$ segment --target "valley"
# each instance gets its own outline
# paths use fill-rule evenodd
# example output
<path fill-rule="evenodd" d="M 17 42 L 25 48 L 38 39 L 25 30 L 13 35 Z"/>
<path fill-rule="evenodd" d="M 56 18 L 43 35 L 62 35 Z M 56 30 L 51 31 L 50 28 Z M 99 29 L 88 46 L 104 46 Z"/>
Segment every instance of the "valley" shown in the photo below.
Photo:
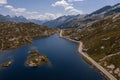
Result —
<path fill-rule="evenodd" d="M 22 6 L 27 8 L 20 8 L 17 2 L 11 4 L 6 0 L 2 0 L 4 1 L 0 1 L 0 57 L 0 80 L 10 80 L 8 79 L 15 80 L 41 80 L 39 79 L 46 80 L 120 80 L 120 5 L 119 1 L 112 0 L 101 3 L 101 1 L 95 1 L 91 0 L 91 2 L 82 0 L 59 0 L 57 1 L 51 0 L 51 2 L 37 1 L 35 3 L 31 2 L 33 6 L 24 4 Z M 90 4 L 95 2 L 96 6 L 92 4 Z M 43 4 L 40 3 L 43 2 Z M 22 1 L 25 2 L 27 1 Z"/>

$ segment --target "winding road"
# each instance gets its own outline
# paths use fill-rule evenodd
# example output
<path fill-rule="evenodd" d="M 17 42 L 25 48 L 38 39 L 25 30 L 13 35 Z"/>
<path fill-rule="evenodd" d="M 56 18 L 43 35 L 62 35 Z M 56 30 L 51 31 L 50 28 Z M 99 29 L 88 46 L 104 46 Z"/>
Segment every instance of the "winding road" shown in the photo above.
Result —
<path fill-rule="evenodd" d="M 88 53 L 83 52 L 83 43 L 80 41 L 76 41 L 69 38 L 67 38 L 63 36 L 62 37 L 63 30 L 60 30 L 60 37 L 67 39 L 71 41 L 73 41 L 79 43 L 78 51 L 82 56 L 86 58 L 98 69 L 106 76 L 111 80 L 118 80 L 104 68 L 94 60 L 88 55 L 86 54 Z"/>

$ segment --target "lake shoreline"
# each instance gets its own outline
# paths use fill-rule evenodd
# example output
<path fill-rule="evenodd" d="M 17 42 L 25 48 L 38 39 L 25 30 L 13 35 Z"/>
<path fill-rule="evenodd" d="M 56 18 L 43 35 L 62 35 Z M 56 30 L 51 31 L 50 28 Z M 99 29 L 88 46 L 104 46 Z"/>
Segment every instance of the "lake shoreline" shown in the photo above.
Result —
<path fill-rule="evenodd" d="M 97 79 L 101 80 L 105 80 L 105 79 L 98 71 L 93 68 L 91 68 L 91 66 L 84 61 L 82 57 L 81 58 L 77 52 L 78 46 L 79 45 L 75 43 L 64 39 L 59 37 L 57 34 L 56 34 L 46 38 L 34 40 L 33 41 L 32 45 L 26 45 L 22 47 L 7 53 L 3 54 L 0 55 L 3 59 L 1 59 L 2 61 L 6 58 L 10 56 L 12 56 L 10 57 L 16 61 L 8 68 L 1 73 L 3 76 L 0 77 L 1 78 L 5 79 L 3 80 L 16 79 L 16 80 L 20 78 L 16 77 L 20 75 L 22 80 L 26 80 L 30 78 L 32 79 L 30 80 L 34 80 L 35 76 L 37 80 L 41 79 L 46 80 L 75 80 L 89 80 L 89 79 L 93 80 L 97 80 Z M 37 49 L 40 53 L 45 53 L 45 54 L 50 61 L 50 65 L 48 64 L 41 65 L 40 67 L 35 69 L 36 68 L 31 68 L 27 66 L 25 66 L 25 62 L 28 56 L 29 56 L 28 51 L 33 49 Z M 5 77 L 6 75 L 7 72 L 9 74 L 7 78 Z M 52 76 L 56 76 L 56 79 L 53 79 Z M 17 69 L 15 70 L 14 70 L 14 66 Z M 16 73 L 17 73 L 15 77 L 14 74 Z M 13 70 L 15 71 L 11 73 L 12 70 L 13 71 Z M 64 76 L 60 75 L 62 74 L 66 76 Z M 29 76 L 29 75 L 33 75 L 34 76 Z M 86 75 L 86 77 L 83 76 Z M 12 78 L 11 76 L 13 76 L 13 78 Z M 48 76 L 49 78 L 49 79 L 47 78 Z M 58 74 L 53 74 L 56 73 Z M 41 75 L 43 76 L 38 76 Z M 57 48 L 56 46 L 57 44 Z M 67 71 L 66 69 L 67 67 Z M 36 71 L 37 69 L 37 73 Z M 19 70 L 19 74 L 18 72 Z"/>
<path fill-rule="evenodd" d="M 96 69 L 100 71 L 101 74 L 102 72 L 102 74 L 106 80 L 118 80 L 104 68 L 95 61 L 90 57 L 89 56 L 86 52 L 83 52 L 83 43 L 81 41 L 77 41 L 69 38 L 62 35 L 63 31 L 64 30 L 61 30 L 59 35 L 60 37 L 68 40 L 79 44 L 78 48 L 78 52 L 92 64 Z"/>
<path fill-rule="evenodd" d="M 49 37 L 55 34 L 51 34 L 51 35 L 44 36 L 35 38 L 32 39 L 30 43 L 26 43 L 15 47 L 13 48 L 3 49 L 2 51 L 0 48 L 0 52 L 11 50 L 14 50 L 19 48 L 25 45 L 29 45 L 32 44 L 33 40 L 41 39 Z"/>

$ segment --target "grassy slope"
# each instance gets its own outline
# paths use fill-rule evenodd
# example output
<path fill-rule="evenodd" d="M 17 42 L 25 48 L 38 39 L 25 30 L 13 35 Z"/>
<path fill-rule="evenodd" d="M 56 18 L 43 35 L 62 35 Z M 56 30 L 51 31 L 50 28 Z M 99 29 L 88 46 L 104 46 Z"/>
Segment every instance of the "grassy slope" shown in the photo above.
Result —
<path fill-rule="evenodd" d="M 97 61 L 102 58 L 106 56 L 107 55 L 116 53 L 120 51 L 120 18 L 119 18 L 120 16 L 112 16 L 114 17 L 107 18 L 107 19 L 96 22 L 89 26 L 90 27 L 82 31 L 78 31 L 79 29 L 70 30 L 66 30 L 64 35 L 69 36 L 72 38 L 78 37 L 76 38 L 78 38 L 82 41 L 83 41 L 84 44 L 86 49 L 88 49 L 87 52 L 91 57 Z M 112 18 L 115 17 L 114 19 Z"/>
<path fill-rule="evenodd" d="M 108 18 L 94 23 L 88 26 L 83 26 L 88 28 L 84 28 L 84 30 L 81 30 L 81 28 L 66 30 L 64 32 L 64 36 L 68 36 L 73 39 L 74 39 L 78 38 L 76 39 L 83 41 L 84 45 L 84 47 L 87 51 L 88 54 L 95 60 L 101 63 L 101 65 L 107 69 L 107 70 L 112 72 L 112 74 L 114 74 L 116 78 L 120 79 L 119 75 L 120 75 L 115 73 L 115 71 L 118 67 L 120 70 L 120 53 L 119 55 L 115 55 L 104 60 L 105 61 L 100 62 L 102 61 L 98 61 L 108 55 L 112 54 L 116 54 L 116 53 L 120 52 L 120 15 L 115 15 L 113 16 Z M 109 65 L 113 65 L 116 67 L 113 70 L 108 68 Z M 105 65 L 106 62 L 106 67 Z"/>

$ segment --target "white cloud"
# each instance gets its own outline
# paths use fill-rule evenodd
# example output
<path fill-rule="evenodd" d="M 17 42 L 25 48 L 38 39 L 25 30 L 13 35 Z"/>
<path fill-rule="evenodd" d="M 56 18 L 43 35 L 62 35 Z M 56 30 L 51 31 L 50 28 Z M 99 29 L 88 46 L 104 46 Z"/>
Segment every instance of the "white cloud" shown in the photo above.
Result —
<path fill-rule="evenodd" d="M 66 7 L 70 5 L 64 0 L 60 0 L 62 1 L 58 1 L 53 4 L 51 5 L 55 7 L 57 6 L 61 6 Z"/>
<path fill-rule="evenodd" d="M 36 11 L 34 12 L 28 11 L 24 8 L 16 8 L 11 5 L 5 5 L 4 7 L 8 9 L 13 12 L 13 14 L 17 15 L 18 16 L 22 15 L 23 12 L 24 14 L 27 18 L 32 19 L 45 20 L 51 20 L 56 18 L 62 16 L 62 15 L 58 13 L 54 14 L 50 13 L 41 14 L 41 13 Z"/>
<path fill-rule="evenodd" d="M 12 11 L 18 13 L 16 12 L 21 13 L 26 11 L 26 9 L 24 8 L 14 8 L 14 7 L 10 5 L 7 5 L 4 7 Z"/>
<path fill-rule="evenodd" d="M 54 13 L 46 13 L 42 14 L 39 12 L 31 12 L 26 10 L 26 8 L 15 8 L 14 6 L 10 5 L 8 5 L 7 3 L 7 0 L 0 0 L 0 5 L 5 4 L 7 4 L 7 5 L 4 5 L 4 7 L 12 12 L 12 14 L 18 15 L 22 15 L 24 12 L 24 16 L 25 16 L 30 19 L 34 19 L 45 20 L 50 20 L 55 19 L 63 15 L 64 14 L 56 13 L 52 14 Z M 63 7 L 66 15 L 69 14 L 69 15 L 72 14 L 72 15 L 75 14 L 82 14 L 82 11 L 77 9 L 73 7 L 73 4 L 72 6 L 70 2 L 77 1 L 84 1 L 82 0 L 60 0 L 51 5 L 54 7 Z"/>
<path fill-rule="evenodd" d="M 27 19 L 28 17 L 28 19 L 32 19 L 45 20 L 52 20 L 57 18 L 63 15 L 59 13 L 58 14 L 54 14 L 50 13 L 41 14 L 38 12 L 33 12 L 29 13 L 31 12 L 27 13 L 28 15 Z"/>
<path fill-rule="evenodd" d="M 70 12 L 72 14 L 82 14 L 82 11 L 78 10 L 71 6 L 69 6 L 65 8 L 65 11 Z"/>
<path fill-rule="evenodd" d="M 80 2 L 85 0 L 68 0 L 68 2 Z"/>
<path fill-rule="evenodd" d="M 64 10 L 68 13 L 73 15 L 74 14 L 82 14 L 84 13 L 80 10 L 75 9 L 73 6 L 66 1 L 65 0 L 62 0 L 58 1 L 51 5 L 54 7 L 58 7 L 56 6 L 63 7 L 64 7 Z M 75 0 L 73 1 L 77 1 L 79 0 Z M 72 1 L 74 0 L 70 0 Z M 81 1 L 82 1 L 83 0 L 81 0 Z"/>
<path fill-rule="evenodd" d="M 0 0 L 0 4 L 7 4 L 7 0 Z"/>

